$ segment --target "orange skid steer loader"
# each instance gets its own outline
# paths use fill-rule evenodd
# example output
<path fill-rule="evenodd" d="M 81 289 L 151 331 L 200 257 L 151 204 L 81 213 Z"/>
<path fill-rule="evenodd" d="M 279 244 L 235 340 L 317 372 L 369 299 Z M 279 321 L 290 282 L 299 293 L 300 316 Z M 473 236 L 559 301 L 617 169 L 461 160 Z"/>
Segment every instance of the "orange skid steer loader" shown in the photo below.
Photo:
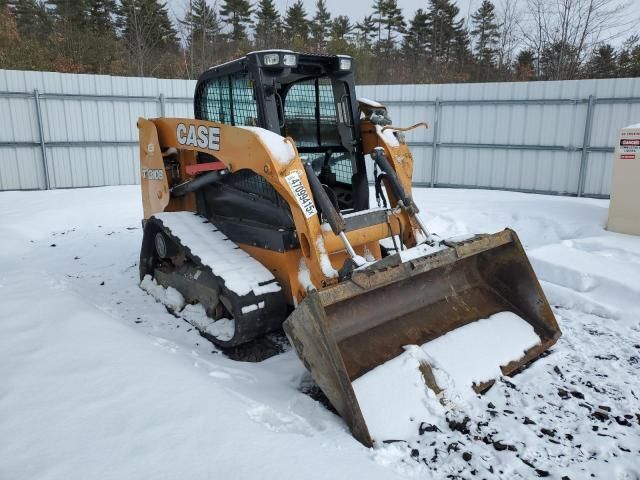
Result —
<path fill-rule="evenodd" d="M 392 126 L 385 106 L 356 97 L 351 57 L 323 56 L 273 50 L 252 53 L 206 71 L 198 80 L 195 95 L 195 119 L 168 118 L 139 119 L 142 196 L 145 220 L 140 262 L 141 280 L 175 288 L 188 304 L 199 305 L 203 315 L 187 319 L 207 338 L 221 347 L 238 346 L 282 327 L 304 365 L 359 441 L 368 446 L 374 442 L 352 386 L 353 381 L 401 354 L 405 345 L 422 345 L 462 327 L 501 312 L 513 312 L 531 326 L 540 341 L 500 367 L 506 376 L 538 357 L 560 337 L 559 327 L 515 232 L 508 229 L 492 235 L 475 235 L 459 241 L 444 241 L 428 231 L 412 198 L 413 159 L 400 128 Z M 366 155 L 374 167 L 376 191 L 384 206 L 370 209 Z M 425 364 L 425 383 L 437 392 L 440 388 Z M 473 385 L 478 393 L 489 387 L 490 381 Z"/>

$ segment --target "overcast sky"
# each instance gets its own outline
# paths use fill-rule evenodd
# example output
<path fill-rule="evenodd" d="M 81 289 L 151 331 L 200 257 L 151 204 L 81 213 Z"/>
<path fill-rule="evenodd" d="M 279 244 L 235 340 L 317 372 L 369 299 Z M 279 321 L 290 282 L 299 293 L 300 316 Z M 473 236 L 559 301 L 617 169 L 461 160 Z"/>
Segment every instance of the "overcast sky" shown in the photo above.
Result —
<path fill-rule="evenodd" d="M 365 14 L 370 14 L 374 0 L 326 0 L 327 6 L 333 16 L 346 15 L 351 18 L 352 24 L 360 21 Z M 427 9 L 428 0 L 398 0 L 398 4 L 403 10 L 404 17 L 410 19 L 418 8 Z M 610 0 L 611 5 L 617 5 L 625 2 L 630 4 L 628 12 L 636 21 L 635 33 L 640 34 L 640 0 Z M 460 10 L 460 16 L 467 18 L 481 4 L 482 0 L 455 0 Z M 189 0 L 168 0 L 168 5 L 174 16 L 182 17 L 189 4 Z M 274 0 L 282 15 L 286 10 L 296 0 Z M 310 18 L 314 14 L 316 0 L 303 0 Z M 216 0 L 208 0 L 209 5 L 214 5 Z M 494 4 L 499 5 L 502 0 L 493 0 Z M 622 39 L 612 42 L 617 45 Z M 218 5 L 222 4 L 222 0 L 217 0 Z M 517 0 L 523 4 L 527 0 Z M 258 4 L 257 0 L 251 3 Z"/>

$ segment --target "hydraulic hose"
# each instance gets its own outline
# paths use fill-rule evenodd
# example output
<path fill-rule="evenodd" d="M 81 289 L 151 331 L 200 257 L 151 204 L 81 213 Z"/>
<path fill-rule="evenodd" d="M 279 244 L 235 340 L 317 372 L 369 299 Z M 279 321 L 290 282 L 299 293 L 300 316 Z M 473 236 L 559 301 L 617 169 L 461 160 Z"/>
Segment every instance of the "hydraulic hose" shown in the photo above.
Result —
<path fill-rule="evenodd" d="M 171 197 L 177 197 L 184 196 L 185 194 L 193 192 L 207 185 L 217 182 L 223 176 L 217 171 L 212 171 L 201 175 L 192 180 L 180 184 L 172 188 L 170 191 Z"/>
<path fill-rule="evenodd" d="M 392 167 L 385 155 L 384 149 L 380 147 L 375 147 L 371 153 L 371 157 L 384 173 L 386 178 L 389 182 L 392 190 L 397 199 L 401 201 L 405 207 L 412 210 L 412 213 L 417 213 L 418 209 L 411 199 L 406 193 L 399 180 L 395 171 Z"/>
<path fill-rule="evenodd" d="M 312 194 L 320 209 L 326 218 L 334 234 L 338 235 L 345 230 L 345 221 L 337 211 L 313 169 L 312 165 L 309 163 L 305 163 L 304 166 L 306 175 L 309 182 Z"/>

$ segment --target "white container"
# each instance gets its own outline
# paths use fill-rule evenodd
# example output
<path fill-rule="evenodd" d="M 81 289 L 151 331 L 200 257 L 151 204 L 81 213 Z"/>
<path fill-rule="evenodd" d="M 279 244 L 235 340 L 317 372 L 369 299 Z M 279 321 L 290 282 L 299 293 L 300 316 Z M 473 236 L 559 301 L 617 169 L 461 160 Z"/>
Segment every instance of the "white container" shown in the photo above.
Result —
<path fill-rule="evenodd" d="M 615 149 L 613 175 L 607 229 L 616 232 L 635 235 L 640 235 L 640 123 L 620 129 Z"/>

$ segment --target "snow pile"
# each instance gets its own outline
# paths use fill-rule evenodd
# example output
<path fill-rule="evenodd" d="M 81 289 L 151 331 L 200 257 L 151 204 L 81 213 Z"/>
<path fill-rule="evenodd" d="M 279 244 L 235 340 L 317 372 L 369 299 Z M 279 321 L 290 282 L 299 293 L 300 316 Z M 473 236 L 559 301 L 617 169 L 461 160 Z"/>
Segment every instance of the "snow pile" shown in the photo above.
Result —
<path fill-rule="evenodd" d="M 540 343 L 539 338 L 530 324 L 514 313 L 505 311 L 497 313 L 486 319 L 482 319 L 463 326 L 425 344 L 422 347 L 438 370 L 446 373 L 452 383 L 447 387 L 453 387 L 463 393 L 472 394 L 471 386 L 501 377 L 500 367 L 512 361 L 521 359 L 526 351 Z M 434 373 L 441 389 L 446 386 L 440 384 L 437 373 Z"/>
<path fill-rule="evenodd" d="M 420 346 L 406 346 L 405 352 L 368 372 L 354 381 L 352 385 L 371 435 L 376 441 L 410 439 L 416 435 L 418 425 L 424 422 L 435 423 L 442 418 L 444 410 L 434 392 L 427 387 L 420 368 L 421 363 L 431 366 L 437 384 L 444 392 L 444 397 L 469 399 L 475 396 L 472 386 L 501 377 L 500 367 L 523 357 L 525 351 L 540 343 L 538 336 L 527 322 L 512 312 L 499 312 L 487 318 L 472 322 Z"/>
<path fill-rule="evenodd" d="M 207 333 L 217 338 L 222 341 L 228 341 L 234 336 L 235 330 L 235 320 L 224 318 L 216 320 L 209 317 L 201 304 L 195 305 L 187 305 L 180 314 L 188 322 L 202 332 Z"/>
<path fill-rule="evenodd" d="M 269 130 L 260 127 L 246 126 L 239 126 L 237 127 L 250 131 L 257 135 L 262 143 L 276 161 L 283 166 L 289 165 L 295 157 L 295 150 L 292 144 L 285 138 Z"/>
<path fill-rule="evenodd" d="M 610 233 L 606 241 L 601 238 L 588 238 L 576 240 L 566 240 L 558 244 L 544 246 L 531 250 L 530 257 L 535 270 L 539 277 L 546 282 L 545 287 L 552 303 L 566 304 L 574 308 L 588 308 L 587 312 L 625 321 L 632 325 L 637 323 L 640 318 L 640 248 L 626 245 L 632 237 L 619 234 Z"/>
<path fill-rule="evenodd" d="M 306 291 L 316 289 L 311 279 L 310 271 L 304 259 L 305 258 L 301 258 L 299 262 L 298 279 L 299 283 Z"/>
<path fill-rule="evenodd" d="M 232 362 L 184 320 L 173 315 L 139 287 L 138 268 L 142 216 L 139 186 L 108 188 L 0 193 L 0 236 L 4 239 L 0 255 L 0 420 L 0 478 L 15 480 L 43 479 L 52 480 L 167 478 L 171 479 L 252 478 L 275 479 L 300 477 L 315 479 L 364 476 L 374 479 L 402 478 L 397 474 L 369 459 L 366 450 L 348 435 L 341 420 L 297 388 L 306 371 L 292 351 L 260 363 Z"/>
<path fill-rule="evenodd" d="M 223 319 L 215 320 L 209 317 L 201 304 L 192 305 L 188 304 L 185 307 L 185 299 L 177 290 L 172 287 L 165 287 L 159 284 L 149 275 L 145 275 L 139 286 L 159 302 L 167 307 L 173 312 L 201 331 L 212 335 L 223 341 L 227 341 L 231 339 L 235 332 L 235 323 L 233 319 Z M 257 308 L 259 305 L 251 305 L 242 309 L 242 314 Z M 250 310 L 245 311 L 245 309 L 250 307 L 255 307 Z M 260 302 L 263 307 L 265 302 Z"/>
<path fill-rule="evenodd" d="M 365 261 L 371 263 L 376 261 L 376 259 L 372 252 L 370 251 L 366 245 L 365 245 L 363 249 L 363 254 Z"/>
<path fill-rule="evenodd" d="M 640 238 L 605 231 L 608 201 L 478 190 L 414 189 L 414 198 L 429 229 L 445 238 L 457 234 L 491 233 L 511 226 L 525 246 L 564 333 L 550 353 L 513 378 L 500 378 L 486 394 L 442 407 L 426 394 L 429 405 L 445 410 L 427 422 L 414 421 L 415 437 L 367 450 L 351 437 L 343 421 L 324 406 L 292 350 L 259 363 L 231 361 L 191 326 L 139 288 L 138 266 L 142 215 L 139 186 L 0 193 L 0 303 L 0 440 L 0 471 L 0 478 L 66 480 L 93 478 L 300 478 L 485 478 L 489 479 L 570 478 L 634 479 L 640 477 L 640 398 L 640 316 L 635 273 L 640 270 Z M 588 280 L 576 276 L 582 270 Z"/>
<path fill-rule="evenodd" d="M 163 225 L 190 250 L 193 255 L 198 257 L 204 265 L 208 266 L 216 276 L 223 278 L 226 287 L 240 296 L 246 295 L 252 291 L 256 295 L 273 292 L 279 292 L 281 288 L 269 270 L 256 260 L 238 247 L 204 218 L 191 212 L 166 212 L 157 214 L 153 216 L 162 221 Z"/>
<path fill-rule="evenodd" d="M 320 256 L 319 260 L 321 269 L 324 275 L 330 278 L 334 278 L 338 276 L 338 272 L 333 266 L 327 253 L 324 242 L 323 237 L 319 236 L 316 242 L 316 245 Z"/>
<path fill-rule="evenodd" d="M 181 293 L 176 290 L 175 288 L 171 287 L 166 288 L 159 284 L 149 275 L 145 275 L 139 286 L 161 303 L 165 305 L 175 312 L 182 310 L 185 304 L 185 300 Z"/>
<path fill-rule="evenodd" d="M 247 305 L 242 307 L 241 312 L 244 314 L 246 314 L 259 309 L 264 308 L 265 304 L 265 301 L 261 301 L 256 304 Z"/>
<path fill-rule="evenodd" d="M 429 255 L 448 248 L 444 245 L 438 245 L 432 246 L 424 243 L 416 246 L 399 252 L 400 256 L 402 262 L 407 262 L 411 260 Z"/>
<path fill-rule="evenodd" d="M 423 421 L 434 422 L 443 414 L 444 409 L 439 403 L 434 392 L 426 387 L 419 365 L 425 362 L 424 355 L 420 355 L 419 349 L 410 349 L 356 379 L 352 384 L 357 399 L 368 429 L 374 441 L 395 440 L 415 437 L 419 424 Z"/>

